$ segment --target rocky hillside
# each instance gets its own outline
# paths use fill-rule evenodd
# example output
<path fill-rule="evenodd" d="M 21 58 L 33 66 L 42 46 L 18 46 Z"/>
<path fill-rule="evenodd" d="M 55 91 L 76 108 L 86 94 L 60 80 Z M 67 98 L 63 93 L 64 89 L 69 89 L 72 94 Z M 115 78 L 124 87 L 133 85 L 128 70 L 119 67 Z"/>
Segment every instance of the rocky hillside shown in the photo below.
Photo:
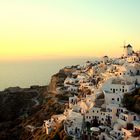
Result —
<path fill-rule="evenodd" d="M 54 96 L 53 95 L 48 93 L 48 88 L 47 86 L 45 87 L 40 87 L 25 89 L 21 89 L 14 91 L 10 89 L 11 90 L 8 89 L 0 93 L 0 140 L 42 140 L 42 139 L 46 140 L 50 139 L 54 139 L 55 135 L 57 135 L 57 132 L 53 133 L 48 139 L 42 128 L 44 120 L 50 119 L 52 115 L 57 114 L 63 113 L 64 111 L 65 106 L 63 103 L 59 102 L 59 98 Z M 62 126 L 58 126 L 58 130 L 63 127 Z M 63 135 L 65 135 L 64 132 Z"/>
<path fill-rule="evenodd" d="M 50 91 L 53 95 L 53 92 L 55 95 L 56 91 L 56 88 L 59 86 L 63 86 L 64 80 L 65 80 L 67 76 L 71 76 L 72 72 L 76 71 L 77 66 L 73 66 L 69 68 L 64 68 L 62 69 L 56 74 L 52 76 L 49 86 L 49 93 Z"/>
<path fill-rule="evenodd" d="M 52 76 L 51 82 L 50 82 L 49 86 L 33 86 L 29 88 L 24 89 L 17 87 L 10 88 L 3 90 L 5 91 L 0 92 L 0 140 L 50 140 L 69 139 L 64 132 L 63 127 L 63 125 L 58 125 L 58 127 L 55 132 L 54 132 L 49 136 L 46 135 L 44 130 L 43 129 L 43 124 L 44 120 L 50 119 L 52 115 L 59 114 L 63 113 L 65 108 L 65 103 L 62 101 L 69 99 L 65 96 L 56 94 L 55 95 L 57 86 L 58 86 L 62 85 L 64 81 L 68 74 L 71 74 L 71 69 L 61 69 L 60 72 Z"/>
<path fill-rule="evenodd" d="M 9 88 L 4 91 L 3 90 L 0 94 L 0 139 L 3 140 L 7 140 L 18 139 L 23 129 L 22 125 L 21 124 L 26 120 L 33 114 L 38 111 L 36 108 L 36 107 L 40 106 L 43 102 L 43 97 L 47 88 L 46 86 L 42 87 L 38 86 L 32 86 L 32 87 L 24 89 L 18 88 L 20 87 Z"/>

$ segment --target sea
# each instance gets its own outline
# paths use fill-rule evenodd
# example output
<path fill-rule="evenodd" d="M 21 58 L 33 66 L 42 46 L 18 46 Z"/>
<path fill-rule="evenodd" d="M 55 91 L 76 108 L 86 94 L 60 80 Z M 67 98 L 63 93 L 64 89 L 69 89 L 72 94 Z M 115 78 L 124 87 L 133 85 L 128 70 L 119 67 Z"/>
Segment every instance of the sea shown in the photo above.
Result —
<path fill-rule="evenodd" d="M 18 86 L 22 88 L 27 88 L 31 86 L 32 85 L 42 85 L 40 86 L 48 85 L 51 79 L 51 77 L 52 75 L 57 73 L 61 69 L 65 67 L 65 66 L 80 65 L 84 64 L 85 62 L 89 60 L 91 61 L 95 59 L 96 58 L 71 58 L 67 59 L 57 59 L 39 60 L 21 61 L 0 61 L 0 91 L 4 90 L 6 88 L 10 87 L 14 87 Z"/>

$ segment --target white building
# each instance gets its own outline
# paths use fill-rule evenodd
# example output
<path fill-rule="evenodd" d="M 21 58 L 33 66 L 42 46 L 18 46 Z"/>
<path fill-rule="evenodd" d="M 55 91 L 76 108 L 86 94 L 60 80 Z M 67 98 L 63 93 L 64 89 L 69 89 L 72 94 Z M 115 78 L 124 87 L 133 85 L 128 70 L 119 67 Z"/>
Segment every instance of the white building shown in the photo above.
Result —
<path fill-rule="evenodd" d="M 102 60 L 104 64 L 105 62 L 105 65 L 108 61 L 109 63 L 109 57 L 107 56 L 103 56 Z"/>
<path fill-rule="evenodd" d="M 138 114 L 136 114 L 132 112 L 126 111 L 128 112 L 124 112 L 119 115 L 119 118 L 117 122 L 124 128 L 126 128 L 126 127 L 128 123 L 133 123 L 131 122 L 135 121 L 139 119 L 137 115 Z"/>
<path fill-rule="evenodd" d="M 82 130 L 83 116 L 79 113 L 72 111 L 71 112 L 67 118 L 65 122 L 64 127 L 65 131 L 68 135 L 73 137 L 77 135 L 79 138 L 80 136 L 81 130 Z"/>
<path fill-rule="evenodd" d="M 44 125 L 45 131 L 47 135 L 54 129 L 56 129 L 57 125 L 61 123 L 62 121 L 66 120 L 66 116 L 62 114 L 58 115 L 53 115 L 50 120 L 46 120 L 44 121 Z"/>
<path fill-rule="evenodd" d="M 134 91 L 135 87 L 135 83 L 131 83 L 131 82 L 124 80 L 126 79 L 118 78 L 111 78 L 105 82 L 102 88 L 105 96 L 105 100 L 106 104 L 113 104 L 111 103 L 117 104 L 121 104 L 121 101 L 123 97 L 124 93 L 129 93 L 133 91 Z"/>

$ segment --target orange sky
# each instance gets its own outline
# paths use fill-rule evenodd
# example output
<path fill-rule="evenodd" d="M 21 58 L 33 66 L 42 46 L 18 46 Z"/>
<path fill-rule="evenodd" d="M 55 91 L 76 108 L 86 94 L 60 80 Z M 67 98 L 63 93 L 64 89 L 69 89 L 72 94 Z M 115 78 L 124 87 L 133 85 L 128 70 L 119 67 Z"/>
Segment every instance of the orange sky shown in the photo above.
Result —
<path fill-rule="evenodd" d="M 19 2 L 11 2 L 7 0 L 4 2 L 0 2 L 0 60 L 11 60 L 34 59 L 67 58 L 74 57 L 90 57 L 108 55 L 115 56 L 120 55 L 123 51 L 121 47 L 125 41 L 132 44 L 135 50 L 139 50 L 139 35 L 140 31 L 139 26 L 140 21 L 137 18 L 140 8 L 137 3 L 135 4 L 128 0 L 127 4 L 118 0 L 113 3 L 106 2 L 95 0 L 96 1 L 88 0 L 87 2 L 74 0 L 70 2 L 62 0 L 58 1 L 59 0 L 50 1 L 36 0 L 35 2 L 31 0 L 27 1 L 19 0 Z M 133 9 L 130 14 L 130 9 Z M 125 13 L 122 11 L 125 10 Z"/>

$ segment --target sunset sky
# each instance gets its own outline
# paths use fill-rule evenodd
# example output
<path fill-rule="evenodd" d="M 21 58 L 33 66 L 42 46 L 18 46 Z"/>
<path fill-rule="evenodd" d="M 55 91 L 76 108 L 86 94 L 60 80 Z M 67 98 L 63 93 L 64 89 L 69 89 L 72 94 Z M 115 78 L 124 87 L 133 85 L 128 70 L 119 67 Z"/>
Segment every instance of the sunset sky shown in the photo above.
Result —
<path fill-rule="evenodd" d="M 81 57 L 90 57 L 108 55 L 114 56 L 122 54 L 122 48 L 124 41 L 133 45 L 135 50 L 140 49 L 140 42 L 139 38 L 140 34 L 140 0 L 8 0 L 0 0 L 0 60 L 11 60 L 34 59 L 49 59 Z"/>

